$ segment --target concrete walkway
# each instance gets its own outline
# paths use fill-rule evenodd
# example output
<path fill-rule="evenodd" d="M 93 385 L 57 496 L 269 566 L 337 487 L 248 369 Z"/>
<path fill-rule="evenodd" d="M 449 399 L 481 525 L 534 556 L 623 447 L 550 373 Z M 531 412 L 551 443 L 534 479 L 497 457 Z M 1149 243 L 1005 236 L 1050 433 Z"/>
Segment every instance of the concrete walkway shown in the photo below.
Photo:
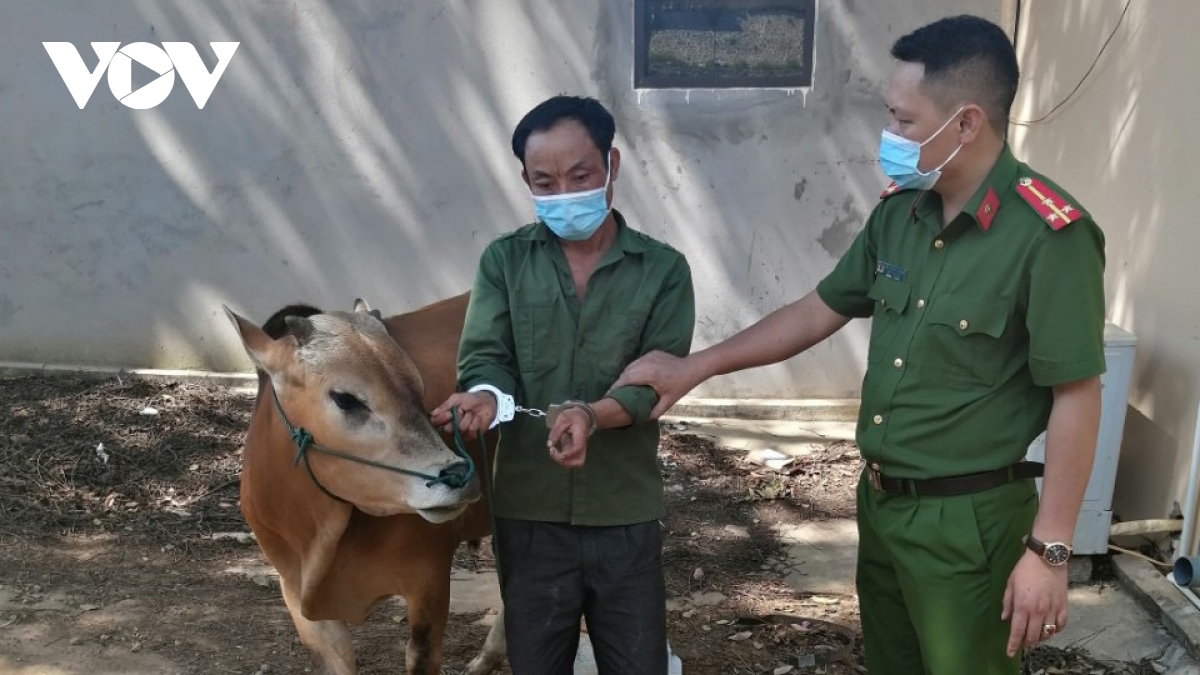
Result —
<path fill-rule="evenodd" d="M 1178 675 L 1200 675 L 1200 663 L 1192 659 L 1182 645 L 1123 587 L 1113 584 L 1074 584 L 1069 592 L 1070 625 L 1048 643 L 1059 648 L 1079 647 L 1094 659 L 1126 662 L 1151 658 L 1167 673 Z M 779 533 L 786 546 L 787 558 L 781 565 L 786 581 L 799 592 L 810 594 L 848 595 L 854 592 L 854 570 L 858 539 L 853 520 L 831 520 L 804 523 L 780 529 Z M 690 433 L 707 436 L 737 452 L 770 448 L 789 455 L 802 455 L 812 452 L 812 444 L 854 439 L 854 424 L 846 422 L 796 422 L 713 420 L 668 420 L 681 425 Z"/>
<path fill-rule="evenodd" d="M 1072 586 L 1069 592 L 1070 624 L 1047 644 L 1060 648 L 1081 648 L 1093 658 L 1105 661 L 1134 662 L 1149 658 L 1161 665 L 1165 672 L 1181 675 L 1200 675 L 1200 666 L 1174 637 L 1123 588 L 1114 584 L 1085 583 Z M 786 581 L 799 592 L 812 594 L 845 595 L 855 592 L 853 574 L 858 537 L 852 520 L 834 520 L 797 525 L 780 531 L 788 554 Z"/>
<path fill-rule="evenodd" d="M 1069 596 L 1071 623 L 1049 643 L 1060 648 L 1078 647 L 1097 660 L 1128 662 L 1151 658 L 1167 673 L 1175 675 L 1200 675 L 1200 665 L 1188 655 L 1180 643 L 1121 585 L 1084 583 L 1072 586 Z M 796 592 L 815 595 L 845 596 L 854 595 L 854 571 L 858 540 L 853 519 L 806 522 L 777 529 L 787 554 L 773 566 Z M 853 422 L 802 422 L 711 420 L 689 419 L 666 419 L 672 430 L 705 436 L 739 454 L 769 448 L 795 457 L 811 453 L 821 444 L 854 439 Z M 452 577 L 452 613 L 478 613 L 501 606 L 495 574 L 458 571 Z M 590 675 L 596 672 L 590 645 L 584 634 L 576 664 L 576 675 Z M 481 620 L 490 624 L 491 613 Z"/>

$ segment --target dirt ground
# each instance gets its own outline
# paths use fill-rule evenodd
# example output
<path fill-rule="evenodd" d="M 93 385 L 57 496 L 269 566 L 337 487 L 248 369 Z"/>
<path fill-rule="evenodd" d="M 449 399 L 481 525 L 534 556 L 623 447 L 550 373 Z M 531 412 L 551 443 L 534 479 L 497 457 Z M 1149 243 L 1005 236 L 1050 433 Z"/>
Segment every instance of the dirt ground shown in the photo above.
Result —
<path fill-rule="evenodd" d="M 0 381 L 0 675 L 299 673 L 312 672 L 264 560 L 248 533 L 237 504 L 241 441 L 253 401 L 244 394 L 217 386 L 113 379 L 30 378 Z M 669 499 L 664 554 L 668 590 L 670 640 L 690 675 L 782 673 L 863 673 L 856 598 L 799 594 L 781 580 L 782 548 L 772 526 L 853 516 L 852 488 L 859 467 L 854 446 L 834 443 L 782 475 L 743 463 L 737 455 L 697 436 L 675 433 L 664 437 L 661 452 Z M 362 674 L 403 673 L 405 626 L 402 607 L 389 603 L 354 631 Z M 1027 673 L 1153 673 L 1146 664 L 1099 664 L 1074 653 L 1039 648 L 1027 662 Z M 477 651 L 487 633 L 486 614 L 451 616 L 444 659 L 447 672 L 459 672 Z M 486 543 L 475 558 L 464 548 L 455 564 L 466 569 L 489 569 Z"/>

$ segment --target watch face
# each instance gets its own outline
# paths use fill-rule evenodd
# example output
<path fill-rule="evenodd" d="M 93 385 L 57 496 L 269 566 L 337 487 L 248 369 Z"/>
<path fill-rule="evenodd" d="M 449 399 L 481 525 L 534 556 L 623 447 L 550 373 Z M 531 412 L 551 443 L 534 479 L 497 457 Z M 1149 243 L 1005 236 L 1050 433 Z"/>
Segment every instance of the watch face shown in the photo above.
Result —
<path fill-rule="evenodd" d="M 1064 544 L 1058 543 L 1051 543 L 1046 545 L 1044 559 L 1051 565 L 1062 565 L 1067 563 L 1070 557 L 1070 550 Z"/>

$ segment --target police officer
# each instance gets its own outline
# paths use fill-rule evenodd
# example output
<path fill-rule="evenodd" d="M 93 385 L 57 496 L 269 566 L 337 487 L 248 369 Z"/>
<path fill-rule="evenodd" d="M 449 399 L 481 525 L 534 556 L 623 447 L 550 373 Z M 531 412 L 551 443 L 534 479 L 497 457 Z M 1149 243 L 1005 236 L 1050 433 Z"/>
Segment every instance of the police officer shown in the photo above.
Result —
<path fill-rule="evenodd" d="M 868 669 L 874 675 L 1016 674 L 1020 650 L 1052 635 L 1067 623 L 1067 567 L 1071 539 L 1093 461 L 1100 414 L 1100 376 L 1104 370 L 1103 235 L 1095 223 L 1065 191 L 1012 156 L 1005 132 L 1019 77 L 1014 49 L 999 26 L 972 16 L 942 19 L 899 39 L 891 49 L 896 61 L 885 95 L 891 119 L 880 140 L 879 165 L 893 181 L 851 247 L 814 291 L 723 342 L 682 359 L 655 352 L 631 364 L 617 384 L 650 384 L 661 394 L 653 414 L 660 415 L 691 388 L 712 376 L 781 361 L 809 349 L 857 317 L 872 317 L 868 367 L 863 383 L 857 440 L 867 464 L 857 490 L 859 547 L 857 579 Z M 1028 445 L 1047 430 L 1043 492 L 1039 501 L 1034 481 L 1043 465 L 1022 462 Z"/>

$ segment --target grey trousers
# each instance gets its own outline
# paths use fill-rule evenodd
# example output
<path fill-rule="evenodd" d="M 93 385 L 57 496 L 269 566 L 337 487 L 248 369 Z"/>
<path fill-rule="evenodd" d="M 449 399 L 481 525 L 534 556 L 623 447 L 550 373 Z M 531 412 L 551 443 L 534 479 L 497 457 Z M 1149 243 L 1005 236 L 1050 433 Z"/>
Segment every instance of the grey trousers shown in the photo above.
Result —
<path fill-rule="evenodd" d="M 571 675 L 580 635 L 580 617 L 585 618 L 600 675 L 664 675 L 667 671 L 667 646 L 661 527 L 658 521 L 625 526 L 591 527 L 497 518 L 496 525 L 509 664 L 514 675 Z"/>

